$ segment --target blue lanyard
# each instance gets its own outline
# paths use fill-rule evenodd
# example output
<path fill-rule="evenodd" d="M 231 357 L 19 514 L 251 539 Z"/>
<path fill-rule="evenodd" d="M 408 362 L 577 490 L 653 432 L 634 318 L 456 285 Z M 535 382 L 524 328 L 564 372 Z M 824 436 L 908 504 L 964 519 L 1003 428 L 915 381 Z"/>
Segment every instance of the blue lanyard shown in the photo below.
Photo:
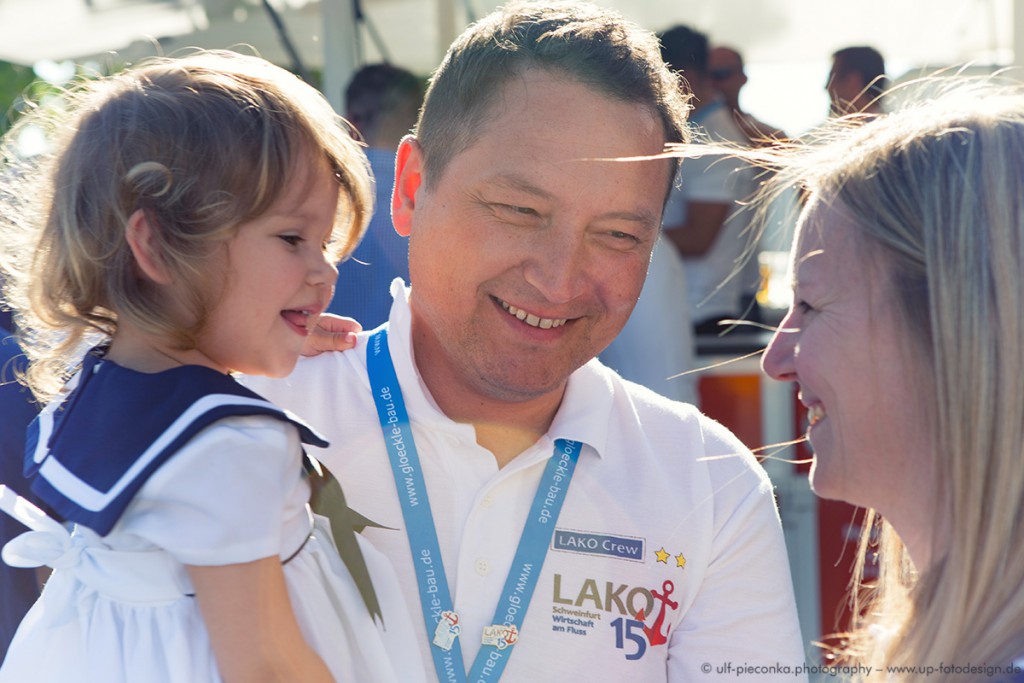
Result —
<path fill-rule="evenodd" d="M 421 606 L 428 636 L 447 629 L 438 625 L 443 619 L 452 625 L 451 634 L 458 635 L 459 629 L 445 572 L 421 466 L 397 376 L 387 347 L 387 328 L 382 328 L 371 337 L 367 349 L 367 364 L 371 387 L 386 444 L 404 519 L 418 583 Z M 581 442 L 556 440 L 554 455 L 549 459 L 534 499 L 493 619 L 493 625 L 484 629 L 483 644 L 474 661 L 468 680 L 477 683 L 499 680 L 510 655 L 530 602 L 582 447 Z M 439 680 L 460 683 L 467 681 L 459 639 L 452 636 L 447 649 L 437 644 L 437 636 L 429 645 Z"/>

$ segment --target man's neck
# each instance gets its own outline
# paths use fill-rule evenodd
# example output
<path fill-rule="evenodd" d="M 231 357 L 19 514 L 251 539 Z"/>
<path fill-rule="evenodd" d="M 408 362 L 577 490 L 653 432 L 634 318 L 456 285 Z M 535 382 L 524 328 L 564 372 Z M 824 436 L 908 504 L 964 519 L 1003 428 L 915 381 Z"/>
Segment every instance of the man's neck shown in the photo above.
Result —
<path fill-rule="evenodd" d="M 456 422 L 472 425 L 475 430 L 477 443 L 494 455 L 499 468 L 503 467 L 518 455 L 533 445 L 548 431 L 564 395 L 564 385 L 560 390 L 522 400 L 501 399 L 464 381 L 461 373 L 442 350 L 435 350 L 436 340 L 424 335 L 417 335 L 414 328 L 412 338 L 414 362 L 427 388 L 438 407 L 449 418 Z"/>

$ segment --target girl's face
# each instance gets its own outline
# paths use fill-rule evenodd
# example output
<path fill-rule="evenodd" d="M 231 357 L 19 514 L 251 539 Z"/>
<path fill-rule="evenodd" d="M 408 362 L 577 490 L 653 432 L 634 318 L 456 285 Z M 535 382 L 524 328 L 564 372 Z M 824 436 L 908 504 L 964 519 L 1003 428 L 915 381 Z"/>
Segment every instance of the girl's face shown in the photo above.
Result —
<path fill-rule="evenodd" d="M 763 357 L 763 370 L 774 379 L 798 383 L 800 401 L 807 407 L 810 425 L 807 434 L 815 455 L 810 480 L 816 495 L 878 509 L 885 515 L 906 518 L 907 512 L 926 509 L 928 497 L 933 495 L 932 468 L 934 450 L 926 408 L 927 394 L 921 385 L 920 360 L 910 353 L 906 340 L 910 332 L 898 311 L 886 267 L 881 258 L 872 258 L 862 242 L 866 239 L 840 203 L 831 204 L 815 200 L 801 220 L 793 259 L 794 303 Z"/>
<path fill-rule="evenodd" d="M 338 271 L 326 250 L 335 222 L 339 191 L 338 181 L 324 162 L 300 164 L 280 197 L 264 214 L 240 226 L 237 233 L 226 245 L 223 259 L 218 260 L 225 268 L 225 284 L 198 339 L 197 349 L 219 370 L 278 377 L 287 375 L 294 368 L 306 337 L 331 299 Z"/>

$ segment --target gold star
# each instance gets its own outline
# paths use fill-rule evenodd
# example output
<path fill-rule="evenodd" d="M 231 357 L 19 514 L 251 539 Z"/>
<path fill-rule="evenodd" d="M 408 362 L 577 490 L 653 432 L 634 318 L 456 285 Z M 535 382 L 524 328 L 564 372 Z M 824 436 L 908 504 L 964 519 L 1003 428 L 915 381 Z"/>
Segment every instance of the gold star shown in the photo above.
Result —
<path fill-rule="evenodd" d="M 664 546 L 662 548 L 656 551 L 655 554 L 657 558 L 657 562 L 665 563 L 667 564 L 668 559 L 671 555 L 665 551 Z"/>
<path fill-rule="evenodd" d="M 681 553 L 675 556 L 678 568 L 684 568 L 686 564 L 686 560 L 683 554 Z"/>

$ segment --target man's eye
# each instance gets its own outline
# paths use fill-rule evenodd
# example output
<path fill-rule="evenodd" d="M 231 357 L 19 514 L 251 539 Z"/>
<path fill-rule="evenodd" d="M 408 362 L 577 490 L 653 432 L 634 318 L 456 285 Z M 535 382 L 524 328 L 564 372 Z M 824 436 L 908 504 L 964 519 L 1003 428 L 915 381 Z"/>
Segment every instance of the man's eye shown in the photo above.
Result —
<path fill-rule="evenodd" d="M 800 300 L 795 303 L 797 309 L 800 313 L 805 314 L 812 312 L 814 308 L 804 300 Z"/>
<path fill-rule="evenodd" d="M 534 216 L 538 215 L 536 210 L 528 207 L 515 206 L 513 205 L 498 204 L 498 206 L 501 210 L 523 216 Z"/>
<path fill-rule="evenodd" d="M 629 233 L 624 232 L 620 231 L 612 231 L 608 234 L 612 237 L 618 240 L 623 240 L 628 241 L 634 243 L 639 243 L 640 239 L 636 236 Z"/>

